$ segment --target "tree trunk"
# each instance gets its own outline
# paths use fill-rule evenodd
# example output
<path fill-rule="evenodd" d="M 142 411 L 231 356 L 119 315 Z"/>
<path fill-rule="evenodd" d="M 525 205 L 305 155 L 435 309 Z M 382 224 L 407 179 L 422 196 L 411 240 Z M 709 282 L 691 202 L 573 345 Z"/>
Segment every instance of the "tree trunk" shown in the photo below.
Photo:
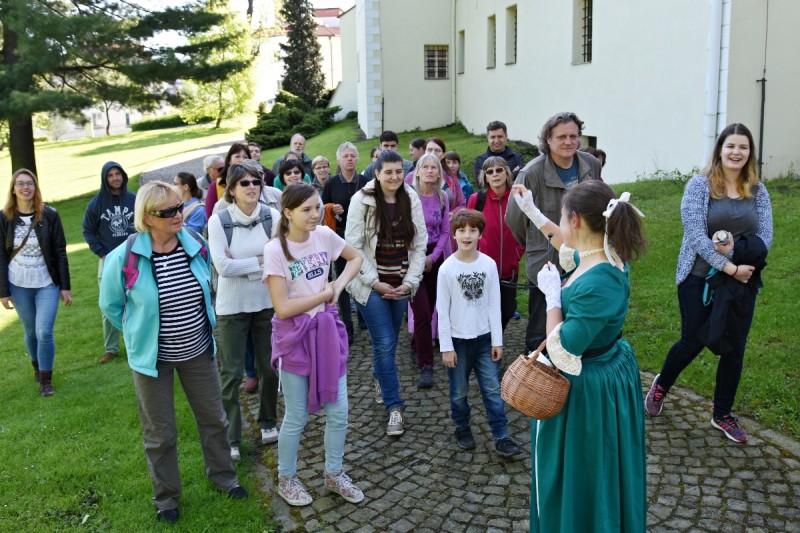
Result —
<path fill-rule="evenodd" d="M 111 104 L 105 103 L 104 102 L 106 121 L 105 133 L 107 137 L 110 136 L 110 110 Z"/>
<path fill-rule="evenodd" d="M 32 117 L 29 115 L 26 117 L 13 117 L 9 118 L 9 145 L 11 160 L 12 172 L 20 168 L 25 168 L 36 174 L 36 168 L 34 146 Z"/>

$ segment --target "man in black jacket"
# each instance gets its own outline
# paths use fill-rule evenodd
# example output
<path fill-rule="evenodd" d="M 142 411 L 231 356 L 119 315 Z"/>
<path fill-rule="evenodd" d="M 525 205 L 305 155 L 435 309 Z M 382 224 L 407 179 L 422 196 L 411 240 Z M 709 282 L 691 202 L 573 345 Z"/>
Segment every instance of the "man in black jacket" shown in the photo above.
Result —
<path fill-rule="evenodd" d="M 478 180 L 484 161 L 488 158 L 494 156 L 503 157 L 507 162 L 510 169 L 515 176 L 524 165 L 524 161 L 521 154 L 507 147 L 508 136 L 506 124 L 500 121 L 492 121 L 487 126 L 487 138 L 489 145 L 486 152 L 476 157 L 474 164 L 474 181 L 478 184 Z"/>
<path fill-rule="evenodd" d="M 136 232 L 133 221 L 134 214 L 135 194 L 127 190 L 128 177 L 120 164 L 109 160 L 102 168 L 100 191 L 89 201 L 83 221 L 83 235 L 92 252 L 99 257 L 98 283 L 102 277 L 105 256 L 112 250 L 126 241 L 128 235 Z M 119 351 L 119 331 L 103 316 L 103 334 L 105 351 L 98 362 L 102 364 L 112 360 Z"/>

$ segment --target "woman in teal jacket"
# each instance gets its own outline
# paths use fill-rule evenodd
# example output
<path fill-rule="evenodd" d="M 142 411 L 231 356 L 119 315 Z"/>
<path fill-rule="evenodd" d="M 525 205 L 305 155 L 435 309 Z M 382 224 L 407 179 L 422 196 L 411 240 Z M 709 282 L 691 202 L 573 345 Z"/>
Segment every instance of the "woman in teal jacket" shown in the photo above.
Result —
<path fill-rule="evenodd" d="M 100 287 L 100 308 L 109 321 L 123 331 L 136 394 L 145 450 L 158 519 L 173 523 L 179 519 L 178 501 L 182 492 L 177 457 L 177 435 L 173 395 L 174 373 L 178 375 L 198 426 L 207 476 L 217 489 L 234 498 L 245 498 L 248 492 L 240 486 L 230 454 L 226 417 L 222 407 L 220 381 L 214 358 L 214 343 L 211 334 L 215 321 L 210 294 L 209 258 L 205 241 L 198 235 L 183 228 L 183 205 L 178 189 L 163 182 L 152 182 L 142 187 L 137 194 L 134 217 L 138 233 L 107 255 Z"/>

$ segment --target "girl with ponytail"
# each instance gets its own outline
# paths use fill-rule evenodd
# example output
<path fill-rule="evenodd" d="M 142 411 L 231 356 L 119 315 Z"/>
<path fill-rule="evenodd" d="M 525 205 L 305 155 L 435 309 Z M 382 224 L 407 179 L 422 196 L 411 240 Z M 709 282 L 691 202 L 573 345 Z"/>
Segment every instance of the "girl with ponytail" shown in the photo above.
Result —
<path fill-rule="evenodd" d="M 362 256 L 331 229 L 317 223 L 321 217 L 318 193 L 310 184 L 299 183 L 290 185 L 283 191 L 280 220 L 276 239 L 271 240 L 264 248 L 264 280 L 268 285 L 275 311 L 272 334 L 272 367 L 277 370 L 284 395 L 285 413 L 278 438 L 278 493 L 289 505 L 298 506 L 310 505 L 312 498 L 296 475 L 297 452 L 308 415 L 323 410 L 326 417 L 324 487 L 352 503 L 360 503 L 365 497 L 343 470 L 342 466 L 348 418 L 348 405 L 346 365 L 349 347 L 345 326 L 338 314 L 336 304 L 347 283 L 355 277 L 362 265 Z M 331 264 L 340 257 L 348 262 L 334 283 L 328 281 Z"/>
<path fill-rule="evenodd" d="M 621 333 L 628 306 L 630 287 L 628 263 L 642 252 L 645 246 L 640 211 L 629 203 L 630 193 L 623 193 L 618 199 L 607 185 L 599 181 L 589 180 L 568 188 L 563 200 L 560 226 L 548 220 L 533 203 L 531 193 L 520 185 L 513 186 L 513 196 L 522 210 L 560 252 L 561 262 L 567 272 L 563 283 L 555 266 L 548 262 L 536 278 L 547 302 L 547 352 L 550 363 L 560 369 L 572 383 L 564 409 L 552 419 L 532 422 L 533 475 L 530 526 L 531 532 L 578 531 L 646 531 L 646 468 L 644 414 L 638 365 L 632 349 Z"/>

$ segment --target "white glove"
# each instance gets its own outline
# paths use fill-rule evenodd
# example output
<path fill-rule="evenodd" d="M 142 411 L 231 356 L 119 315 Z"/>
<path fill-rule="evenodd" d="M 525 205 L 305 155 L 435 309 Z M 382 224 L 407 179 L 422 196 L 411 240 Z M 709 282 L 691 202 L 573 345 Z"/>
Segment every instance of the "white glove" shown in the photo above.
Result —
<path fill-rule="evenodd" d="M 547 223 L 549 219 L 541 213 L 538 207 L 534 204 L 531 191 L 527 190 L 522 194 L 511 194 L 519 207 L 534 224 L 539 229 Z"/>
<path fill-rule="evenodd" d="M 537 284 L 540 291 L 544 293 L 546 300 L 546 310 L 548 311 L 553 308 L 561 308 L 561 281 L 559 271 L 552 263 L 548 262 L 537 275 Z"/>

